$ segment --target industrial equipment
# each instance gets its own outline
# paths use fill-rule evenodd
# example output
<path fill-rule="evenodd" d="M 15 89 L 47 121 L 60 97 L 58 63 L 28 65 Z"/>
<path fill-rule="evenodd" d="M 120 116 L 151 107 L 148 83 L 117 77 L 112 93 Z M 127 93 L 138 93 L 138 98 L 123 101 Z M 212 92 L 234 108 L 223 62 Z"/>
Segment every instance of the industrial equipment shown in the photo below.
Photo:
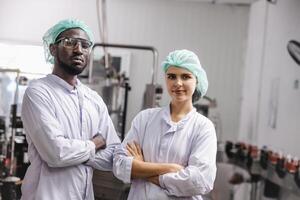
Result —
<path fill-rule="evenodd" d="M 263 182 L 263 193 L 264 197 L 280 199 L 281 193 L 287 192 L 292 193 L 296 196 L 300 196 L 300 186 L 299 171 L 300 161 L 296 158 L 292 158 L 289 155 L 285 156 L 280 152 L 272 150 L 265 146 L 260 149 L 259 150 L 257 146 L 240 142 L 234 143 L 230 141 L 227 141 L 225 147 L 225 152 L 228 158 L 228 162 L 232 164 L 240 167 L 247 170 L 250 175 L 250 182 L 252 187 L 251 192 L 251 200 L 257 199 L 258 191 L 259 190 L 258 185 L 259 182 Z"/>
<path fill-rule="evenodd" d="M 151 83 L 146 84 L 146 88 L 141 109 L 159 106 L 158 105 L 158 101 L 160 100 L 162 92 L 162 87 L 156 83 L 157 70 L 158 54 L 156 48 L 149 46 L 142 46 L 118 44 L 96 43 L 92 49 L 89 68 L 80 76 L 80 79 L 86 83 L 91 88 L 98 92 L 103 99 L 107 106 L 108 110 L 117 132 L 122 141 L 125 136 L 128 98 L 128 94 L 131 89 L 130 82 L 131 77 L 122 68 L 121 62 L 123 58 L 112 53 L 108 53 L 108 48 L 131 49 L 136 50 L 151 51 L 153 55 L 153 64 L 151 78 Z M 125 184 L 113 176 L 112 172 L 106 172 L 95 170 L 93 178 L 93 182 L 95 194 L 95 199 L 127 199 L 128 191 L 129 193 L 130 184 Z M 103 48 L 104 55 L 99 52 L 99 48 Z"/>
<path fill-rule="evenodd" d="M 151 77 L 151 83 L 146 85 L 146 89 L 144 95 L 143 105 L 141 109 L 153 107 L 157 106 L 162 94 L 162 87 L 156 83 L 157 69 L 158 55 L 157 51 L 154 47 L 148 46 L 129 45 L 119 44 L 113 44 L 97 43 L 93 46 L 91 55 L 89 68 L 79 77 L 82 79 L 87 79 L 87 83 L 91 88 L 95 90 L 100 94 L 107 106 L 109 112 L 119 136 L 123 140 L 125 136 L 125 130 L 127 110 L 128 96 L 128 92 L 130 91 L 131 87 L 129 83 L 130 79 L 121 69 L 119 57 L 115 57 L 113 54 L 109 54 L 101 56 L 97 55 L 95 50 L 100 47 L 111 48 L 132 49 L 136 50 L 151 51 L 153 55 L 153 65 Z"/>
<path fill-rule="evenodd" d="M 25 76 L 20 76 L 21 72 L 17 69 L 0 69 L 1 74 L 1 83 L 2 93 L 6 98 L 2 100 L 7 102 L 1 102 L 2 108 L 2 115 L 4 115 L 0 117 L 0 164 L 0 179 L 2 184 L 1 189 L 1 194 L 2 200 L 15 200 L 19 199 L 21 194 L 20 191 L 21 180 L 22 180 L 29 165 L 27 157 L 27 143 L 25 139 L 25 134 L 24 132 L 19 110 L 20 100 L 20 90 L 24 91 L 28 80 Z M 9 77 L 7 74 L 8 72 L 14 79 L 6 78 Z M 7 97 L 9 96 L 14 97 L 11 99 Z M 10 110 L 8 113 L 5 109 Z"/>

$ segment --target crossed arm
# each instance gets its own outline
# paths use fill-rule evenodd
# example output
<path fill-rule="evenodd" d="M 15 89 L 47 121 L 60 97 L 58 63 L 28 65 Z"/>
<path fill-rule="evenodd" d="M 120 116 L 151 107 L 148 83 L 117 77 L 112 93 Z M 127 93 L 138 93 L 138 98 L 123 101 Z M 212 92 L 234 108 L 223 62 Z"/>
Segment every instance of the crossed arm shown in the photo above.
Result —
<path fill-rule="evenodd" d="M 200 143 L 193 143 L 197 148 L 194 148 L 189 159 L 189 164 L 185 167 L 172 163 L 158 163 L 144 162 L 143 153 L 138 144 L 128 143 L 128 141 L 135 141 L 131 138 L 121 145 L 123 146 L 116 149 L 114 155 L 114 172 L 115 176 L 126 183 L 130 183 L 132 179 L 143 179 L 159 186 L 165 191 L 167 195 L 183 197 L 206 194 L 212 189 L 216 171 L 216 167 L 214 163 L 216 144 L 215 136 L 210 134 L 205 140 L 208 141 L 200 145 L 196 145 Z"/>
<path fill-rule="evenodd" d="M 41 157 L 50 167 L 64 167 L 78 165 L 83 163 L 95 161 L 97 160 L 98 152 L 103 153 L 99 150 L 105 149 L 106 145 L 109 145 L 114 142 L 106 141 L 107 137 L 103 137 L 99 134 L 95 137 L 89 140 L 74 139 L 66 138 L 63 131 L 64 130 L 57 119 L 56 115 L 53 108 L 53 104 L 47 95 L 38 89 L 34 88 L 28 88 L 24 96 L 22 108 L 22 120 L 28 136 Z M 109 161 L 111 167 L 113 148 L 108 154 L 106 150 L 102 150 L 106 154 L 99 162 L 105 159 Z M 107 123 L 102 123 L 106 125 L 107 127 Z M 105 118 L 106 115 L 102 117 Z"/>
<path fill-rule="evenodd" d="M 106 142 L 102 135 L 98 134 L 91 139 L 91 140 L 95 145 L 95 149 L 96 151 L 101 149 L 105 149 L 106 147 Z"/>
<path fill-rule="evenodd" d="M 131 173 L 131 178 L 140 178 L 148 180 L 150 182 L 159 186 L 159 175 L 179 171 L 184 168 L 183 166 L 173 163 L 159 163 L 145 162 L 144 159 L 142 151 L 138 143 L 134 142 L 130 143 L 127 143 L 126 147 L 128 156 L 132 156 L 133 157 Z"/>

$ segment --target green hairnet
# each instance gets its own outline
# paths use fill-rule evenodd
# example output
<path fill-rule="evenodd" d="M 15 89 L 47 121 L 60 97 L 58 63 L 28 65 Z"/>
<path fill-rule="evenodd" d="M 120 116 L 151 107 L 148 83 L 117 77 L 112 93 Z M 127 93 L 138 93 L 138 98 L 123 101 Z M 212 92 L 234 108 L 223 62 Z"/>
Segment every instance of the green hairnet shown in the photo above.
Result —
<path fill-rule="evenodd" d="M 66 19 L 60 21 L 52 27 L 44 34 L 43 38 L 43 42 L 45 54 L 46 63 L 47 62 L 54 64 L 54 59 L 50 52 L 49 45 L 55 43 L 56 40 L 59 35 L 63 32 L 69 29 L 75 28 L 79 28 L 86 32 L 91 42 L 92 41 L 93 43 L 94 38 L 91 30 L 90 29 L 84 22 L 77 19 Z"/>
<path fill-rule="evenodd" d="M 185 50 L 177 50 L 170 53 L 169 54 L 166 58 L 162 65 L 164 72 L 166 72 L 170 66 L 172 66 L 182 68 L 187 70 L 191 72 L 195 76 L 197 80 L 197 84 L 196 89 L 199 94 L 200 94 L 202 98 L 206 93 L 208 88 L 208 83 L 207 76 L 205 71 L 202 67 L 200 63 L 199 59 L 197 55 L 191 51 L 187 50 L 183 49 Z"/>

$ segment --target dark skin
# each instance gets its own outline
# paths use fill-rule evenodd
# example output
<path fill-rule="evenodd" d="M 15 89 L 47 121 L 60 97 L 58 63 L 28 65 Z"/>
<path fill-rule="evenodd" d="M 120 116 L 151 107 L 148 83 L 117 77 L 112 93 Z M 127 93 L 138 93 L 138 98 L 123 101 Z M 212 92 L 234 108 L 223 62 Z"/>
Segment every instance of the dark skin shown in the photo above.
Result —
<path fill-rule="evenodd" d="M 49 46 L 51 54 L 54 58 L 54 65 L 52 73 L 57 76 L 64 80 L 71 85 L 75 87 L 77 80 L 77 75 L 81 73 L 87 66 L 89 61 L 90 56 L 90 52 L 83 50 L 79 43 L 75 48 L 68 48 L 64 47 L 60 42 L 56 44 L 52 44 Z M 88 40 L 90 39 L 83 29 L 75 28 L 73 29 L 68 29 L 60 34 L 56 39 L 57 40 L 64 37 L 73 38 L 78 38 Z M 99 134 L 91 140 L 95 145 L 95 149 L 97 150 L 105 148 L 106 143 L 104 138 Z"/>
<path fill-rule="evenodd" d="M 64 80 L 71 85 L 74 86 L 76 85 L 76 81 L 77 75 L 81 73 L 87 66 L 90 57 L 89 52 L 84 51 L 81 46 L 82 45 L 77 45 L 75 49 L 66 48 L 60 43 L 56 44 L 51 44 L 49 48 L 52 56 L 53 54 L 54 60 L 54 67 L 52 73 L 53 74 L 58 76 Z M 70 29 L 63 32 L 58 36 L 56 40 L 65 37 L 75 38 L 79 38 L 89 40 L 88 36 L 83 30 L 78 28 Z"/>

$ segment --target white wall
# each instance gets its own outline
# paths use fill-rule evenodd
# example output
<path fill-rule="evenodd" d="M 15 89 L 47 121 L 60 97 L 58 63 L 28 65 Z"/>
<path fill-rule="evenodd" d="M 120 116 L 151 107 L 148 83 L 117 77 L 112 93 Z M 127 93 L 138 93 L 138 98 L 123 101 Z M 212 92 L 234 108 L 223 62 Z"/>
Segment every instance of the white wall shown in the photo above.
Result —
<path fill-rule="evenodd" d="M 210 85 L 207 96 L 217 99 L 219 112 L 221 116 L 223 140 L 236 138 L 238 132 L 242 74 L 243 74 L 243 59 L 246 41 L 248 22 L 249 7 L 220 4 L 212 4 L 189 1 L 163 0 L 108 0 L 108 22 L 109 42 L 114 43 L 148 45 L 156 47 L 160 53 L 159 62 L 172 50 L 186 48 L 196 52 L 199 56 L 203 65 L 207 72 Z M 0 40 L 36 44 L 41 44 L 41 38 L 44 32 L 53 24 L 63 18 L 75 17 L 84 20 L 95 32 L 97 41 L 99 42 L 96 13 L 96 0 L 81 0 L 53 0 L 49 1 L 31 0 L 0 0 Z M 142 103 L 142 95 L 145 88 L 144 84 L 150 81 L 151 63 L 151 53 L 136 52 L 132 53 L 130 75 L 132 88 L 129 97 L 128 118 L 129 122 L 139 110 Z M 168 99 L 165 91 L 161 105 L 167 105 Z M 160 83 L 164 84 L 161 70 L 158 75 Z"/>
<path fill-rule="evenodd" d="M 235 138 L 238 132 L 240 96 L 241 89 L 240 87 L 242 70 L 244 43 L 246 39 L 246 35 L 248 19 L 248 7 L 239 7 L 224 5 L 216 5 L 193 2 L 161 1 L 118 1 L 116 0 L 109 3 L 109 8 L 119 14 L 109 15 L 109 28 L 110 40 L 119 43 L 127 43 L 151 45 L 156 47 L 160 54 L 160 61 L 171 51 L 175 49 L 187 48 L 196 52 L 199 56 L 204 67 L 207 71 L 210 84 L 208 95 L 217 99 L 222 119 L 223 131 L 223 139 L 231 138 Z M 160 83 L 164 84 L 161 71 L 159 71 L 159 77 Z M 162 104 L 165 105 L 168 101 L 165 94 Z M 137 73 L 137 79 L 142 80 L 141 73 Z M 145 65 L 142 61 L 141 66 Z"/>
<path fill-rule="evenodd" d="M 251 142 L 261 145 L 266 145 L 276 150 L 281 150 L 286 154 L 290 154 L 300 157 L 300 149 L 298 143 L 300 140 L 299 129 L 300 131 L 300 90 L 294 88 L 294 81 L 300 79 L 300 68 L 292 59 L 289 55 L 286 48 L 288 41 L 292 39 L 300 41 L 300 0 L 280 0 L 274 5 L 262 0 L 251 5 L 250 18 L 249 37 L 245 72 L 246 72 L 243 91 L 243 97 L 240 132 L 242 138 L 247 139 Z M 251 20 L 255 21 L 252 24 Z"/>
<path fill-rule="evenodd" d="M 300 42 L 300 0 L 278 0 L 276 4 L 271 4 L 264 0 L 260 0 L 253 4 L 250 9 L 249 36 L 247 44 L 247 51 L 245 65 L 245 77 L 243 85 L 243 94 L 241 110 L 240 135 L 240 139 L 260 146 L 265 145 L 274 150 L 281 151 L 285 154 L 289 154 L 300 157 L 300 148 L 298 144 L 300 140 L 299 129 L 300 131 L 300 90 L 293 87 L 294 81 L 300 79 L 300 68 L 292 59 L 289 55 L 286 47 L 289 40 L 294 39 Z M 282 192 L 280 199 L 293 200 L 300 199 L 287 190 Z"/>
<path fill-rule="evenodd" d="M 256 144 L 257 140 L 257 131 L 258 115 L 260 94 L 260 90 L 262 78 L 261 73 L 262 75 L 264 52 L 264 42 L 266 25 L 266 18 L 265 7 L 266 1 L 260 1 L 251 5 L 249 20 L 248 37 L 246 54 L 245 59 L 245 69 L 243 77 L 243 87 L 241 109 L 241 114 L 240 129 L 239 133 L 240 135 L 239 139 L 244 141 Z"/>

